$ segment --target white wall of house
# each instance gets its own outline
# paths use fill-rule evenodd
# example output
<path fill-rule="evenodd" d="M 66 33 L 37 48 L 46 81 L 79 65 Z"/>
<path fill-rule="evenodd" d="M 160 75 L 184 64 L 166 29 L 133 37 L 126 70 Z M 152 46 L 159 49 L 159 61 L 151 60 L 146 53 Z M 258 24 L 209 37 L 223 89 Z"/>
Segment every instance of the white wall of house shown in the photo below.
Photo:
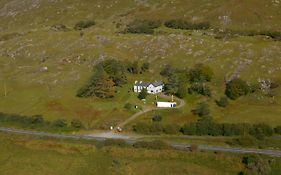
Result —
<path fill-rule="evenodd" d="M 157 86 L 156 87 L 152 84 L 151 83 L 148 87 L 142 86 L 140 86 L 134 85 L 134 92 L 139 92 L 137 93 L 142 92 L 140 91 L 144 88 L 146 88 L 148 93 L 150 94 L 154 94 L 158 93 L 163 92 L 164 88 L 164 87 L 163 85 Z"/>

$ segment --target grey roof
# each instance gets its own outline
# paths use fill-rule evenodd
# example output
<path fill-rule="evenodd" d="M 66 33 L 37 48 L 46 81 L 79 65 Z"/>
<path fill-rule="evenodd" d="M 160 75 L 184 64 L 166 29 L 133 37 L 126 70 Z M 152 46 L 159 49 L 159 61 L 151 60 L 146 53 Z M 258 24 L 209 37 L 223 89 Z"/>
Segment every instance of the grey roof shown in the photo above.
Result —
<path fill-rule="evenodd" d="M 147 87 L 151 84 L 156 87 L 164 84 L 163 83 L 162 81 L 157 81 L 150 83 L 152 82 L 147 82 L 139 81 L 135 83 L 136 86 L 140 86 Z"/>

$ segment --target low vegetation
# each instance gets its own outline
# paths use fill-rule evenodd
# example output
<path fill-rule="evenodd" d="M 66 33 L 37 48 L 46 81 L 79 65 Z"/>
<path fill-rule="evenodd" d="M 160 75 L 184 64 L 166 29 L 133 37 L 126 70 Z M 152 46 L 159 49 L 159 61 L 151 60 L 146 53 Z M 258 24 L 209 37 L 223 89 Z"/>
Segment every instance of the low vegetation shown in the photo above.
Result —
<path fill-rule="evenodd" d="M 82 30 L 93 26 L 97 23 L 93 20 L 84 20 L 77 22 L 74 27 L 75 30 Z"/>
<path fill-rule="evenodd" d="M 196 22 L 198 23 L 191 22 L 181 19 L 173 19 L 175 20 L 170 20 L 165 22 L 164 25 L 169 28 L 177 29 L 192 30 L 205 30 L 210 28 L 210 23 L 208 22 Z"/>
<path fill-rule="evenodd" d="M 128 24 L 125 30 L 125 33 L 145 34 L 153 34 L 155 29 L 161 26 L 161 21 L 142 20 L 139 20 L 137 19 Z"/>

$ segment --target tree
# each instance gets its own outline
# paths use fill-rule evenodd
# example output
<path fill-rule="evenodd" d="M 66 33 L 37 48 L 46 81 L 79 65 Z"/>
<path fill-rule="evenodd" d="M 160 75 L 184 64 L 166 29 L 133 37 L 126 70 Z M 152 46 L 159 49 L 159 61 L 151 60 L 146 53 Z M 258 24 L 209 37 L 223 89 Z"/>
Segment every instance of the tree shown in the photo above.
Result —
<path fill-rule="evenodd" d="M 180 98 L 184 98 L 187 93 L 187 87 L 184 83 L 180 83 L 176 93 L 175 95 Z"/>
<path fill-rule="evenodd" d="M 209 105 L 207 103 L 203 102 L 201 104 L 200 102 L 194 110 L 192 110 L 192 112 L 194 115 L 198 115 L 200 117 L 206 117 L 210 114 Z"/>
<path fill-rule="evenodd" d="M 190 82 L 210 82 L 212 78 L 214 73 L 213 72 L 211 68 L 209 66 L 201 64 L 196 64 L 194 68 L 190 70 Z"/>
<path fill-rule="evenodd" d="M 246 95 L 250 92 L 250 88 L 248 84 L 243 80 L 239 78 L 237 78 L 230 81 L 230 82 L 226 84 L 226 88 L 225 93 L 230 99 L 235 100 L 241 96 Z"/>
<path fill-rule="evenodd" d="M 101 66 L 102 66 L 104 70 L 110 77 L 112 79 L 116 86 L 121 86 L 127 83 L 127 77 L 125 73 L 126 72 L 125 67 L 123 63 L 117 60 L 113 59 L 109 59 L 99 63 L 101 64 L 96 67 Z"/>
<path fill-rule="evenodd" d="M 147 95 L 148 95 L 147 90 L 146 88 L 143 88 L 139 94 L 138 97 L 140 100 L 145 99 L 146 99 Z"/>
<path fill-rule="evenodd" d="M 113 97 L 115 92 L 114 83 L 110 77 L 104 70 L 102 66 L 98 66 L 97 69 L 97 70 L 90 80 L 88 84 L 83 87 L 77 92 L 77 96 L 80 97 L 89 97 L 96 96 L 100 98 L 109 98 Z"/>

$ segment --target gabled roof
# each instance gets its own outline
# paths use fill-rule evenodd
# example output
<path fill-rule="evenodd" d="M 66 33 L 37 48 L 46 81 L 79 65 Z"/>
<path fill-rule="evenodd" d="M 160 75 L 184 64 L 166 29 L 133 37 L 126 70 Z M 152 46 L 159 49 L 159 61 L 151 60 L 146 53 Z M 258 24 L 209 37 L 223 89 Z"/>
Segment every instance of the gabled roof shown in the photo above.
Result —
<path fill-rule="evenodd" d="M 162 81 L 156 81 L 152 83 L 150 82 L 136 81 L 135 83 L 135 87 L 136 86 L 148 87 L 151 83 L 154 87 L 156 87 L 164 84 L 163 83 Z"/>

